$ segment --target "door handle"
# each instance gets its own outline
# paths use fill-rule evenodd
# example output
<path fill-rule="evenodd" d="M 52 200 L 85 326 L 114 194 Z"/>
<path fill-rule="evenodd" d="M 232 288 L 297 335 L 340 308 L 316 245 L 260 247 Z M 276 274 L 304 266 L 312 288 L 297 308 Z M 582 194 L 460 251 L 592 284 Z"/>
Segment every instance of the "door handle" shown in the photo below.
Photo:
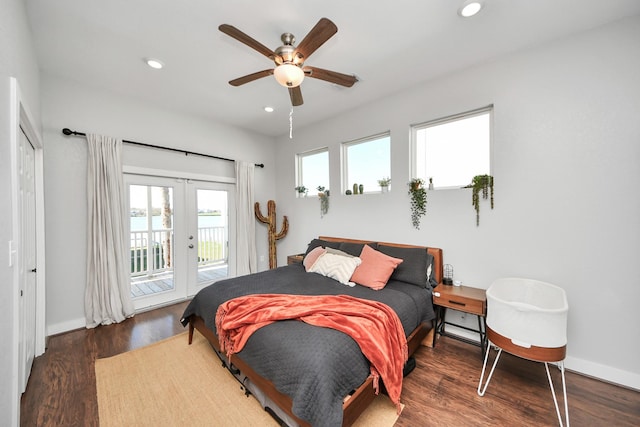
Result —
<path fill-rule="evenodd" d="M 193 244 L 189 244 L 188 246 L 191 250 L 192 248 L 193 250 L 194 246 Z"/>

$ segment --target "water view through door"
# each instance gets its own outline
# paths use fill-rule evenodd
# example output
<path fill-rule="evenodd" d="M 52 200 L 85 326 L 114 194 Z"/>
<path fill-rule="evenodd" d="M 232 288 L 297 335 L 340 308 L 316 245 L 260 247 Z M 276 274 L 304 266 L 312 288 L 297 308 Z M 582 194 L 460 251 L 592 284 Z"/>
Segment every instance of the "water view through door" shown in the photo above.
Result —
<path fill-rule="evenodd" d="M 189 271 L 197 273 L 188 279 L 188 294 L 193 295 L 203 287 L 216 281 L 229 277 L 231 272 L 230 265 L 230 209 L 229 205 L 230 193 L 219 184 L 203 182 L 191 181 L 188 185 L 188 204 L 196 207 L 195 215 L 190 216 L 196 220 L 190 222 L 188 252 L 189 264 Z"/>
<path fill-rule="evenodd" d="M 131 292 L 136 310 L 183 299 L 194 294 L 201 288 L 218 280 L 228 277 L 230 272 L 229 263 L 230 211 L 229 206 L 230 192 L 227 184 L 130 175 L 126 177 L 129 194 L 129 224 Z"/>

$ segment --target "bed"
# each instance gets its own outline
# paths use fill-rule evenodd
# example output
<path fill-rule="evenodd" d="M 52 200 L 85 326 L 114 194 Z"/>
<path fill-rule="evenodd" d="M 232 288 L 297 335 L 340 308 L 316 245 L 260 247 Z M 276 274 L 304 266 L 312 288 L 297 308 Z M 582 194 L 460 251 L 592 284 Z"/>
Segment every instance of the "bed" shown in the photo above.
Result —
<path fill-rule="evenodd" d="M 319 327 L 295 320 L 285 320 L 270 324 L 255 331 L 241 351 L 231 357 L 234 368 L 261 393 L 263 406 L 277 406 L 276 414 L 285 414 L 286 424 L 304 426 L 350 426 L 374 399 L 375 393 L 369 363 L 354 340 L 348 335 L 333 329 Z M 389 306 L 397 313 L 407 340 L 409 356 L 415 351 L 432 329 L 432 321 L 435 317 L 430 290 L 442 280 L 442 249 L 420 246 L 321 236 L 309 243 L 305 256 L 310 258 L 318 247 L 337 251 L 343 255 L 362 256 L 363 252 L 381 254 L 403 260 L 394 271 L 383 289 L 377 290 L 361 285 L 349 286 L 324 275 L 306 271 L 308 264 L 297 263 L 270 270 L 217 282 L 200 291 L 184 311 L 182 323 L 189 326 L 190 343 L 195 329 L 205 336 L 217 352 L 221 353 L 216 326 L 216 312 L 219 306 L 235 298 L 258 294 L 281 294 L 305 296 L 326 295 L 347 295 L 356 298 L 380 302 Z"/>

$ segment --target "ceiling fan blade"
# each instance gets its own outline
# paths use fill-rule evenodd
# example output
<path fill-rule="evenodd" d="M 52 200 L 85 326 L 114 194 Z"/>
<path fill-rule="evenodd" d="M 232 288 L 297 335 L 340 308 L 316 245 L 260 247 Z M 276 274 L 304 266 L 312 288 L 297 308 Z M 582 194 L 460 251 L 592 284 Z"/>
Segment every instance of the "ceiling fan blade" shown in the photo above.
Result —
<path fill-rule="evenodd" d="M 337 26 L 330 20 L 326 18 L 321 18 L 318 22 L 297 46 L 296 52 L 301 55 L 305 60 L 323 44 L 336 33 L 338 30 Z"/>
<path fill-rule="evenodd" d="M 275 56 L 275 53 L 270 49 L 246 34 L 235 27 L 227 24 L 221 24 L 218 29 L 222 32 L 246 45 L 257 51 L 267 57 L 272 58 Z"/>
<path fill-rule="evenodd" d="M 303 104 L 303 99 L 300 86 L 296 86 L 298 87 L 289 88 L 288 90 L 290 95 L 292 106 L 299 106 Z"/>
<path fill-rule="evenodd" d="M 257 72 L 229 81 L 229 84 L 233 86 L 239 86 L 251 82 L 260 78 L 268 76 L 273 74 L 273 69 L 268 69 Z"/>
<path fill-rule="evenodd" d="M 352 87 L 358 80 L 356 76 L 323 69 L 315 67 L 308 66 L 303 69 L 308 77 L 314 78 L 326 81 L 343 86 L 348 87 Z"/>

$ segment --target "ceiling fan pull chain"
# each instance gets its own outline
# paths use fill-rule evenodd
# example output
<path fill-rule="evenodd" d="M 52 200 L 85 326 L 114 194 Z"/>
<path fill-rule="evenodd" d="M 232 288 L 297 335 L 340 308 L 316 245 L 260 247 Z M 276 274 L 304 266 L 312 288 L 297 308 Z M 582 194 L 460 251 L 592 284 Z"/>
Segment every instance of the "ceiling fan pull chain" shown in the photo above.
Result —
<path fill-rule="evenodd" d="M 293 108 L 292 106 L 290 111 L 289 118 L 289 138 L 292 139 L 293 127 Z"/>

